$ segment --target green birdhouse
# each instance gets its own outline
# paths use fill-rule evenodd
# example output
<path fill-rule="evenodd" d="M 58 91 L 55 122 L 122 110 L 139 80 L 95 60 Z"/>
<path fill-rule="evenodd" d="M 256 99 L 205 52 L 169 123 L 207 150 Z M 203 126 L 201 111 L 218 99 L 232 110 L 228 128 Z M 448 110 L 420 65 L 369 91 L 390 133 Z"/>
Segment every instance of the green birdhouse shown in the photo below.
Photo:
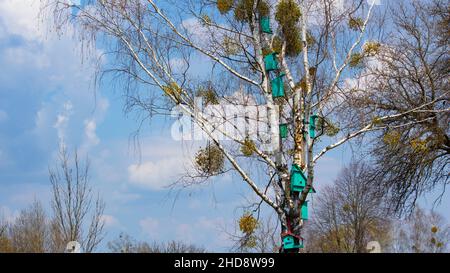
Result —
<path fill-rule="evenodd" d="M 295 164 L 292 165 L 291 174 L 291 191 L 296 192 L 300 192 L 304 189 L 306 185 L 307 179 L 303 172 L 299 166 Z"/>
<path fill-rule="evenodd" d="M 315 137 L 316 123 L 316 121 L 318 117 L 317 115 L 311 115 L 310 118 L 309 125 L 309 129 L 310 137 L 313 138 Z"/>
<path fill-rule="evenodd" d="M 301 209 L 301 219 L 304 220 L 308 220 L 309 216 L 308 218 L 308 202 L 310 201 L 305 201 L 302 206 Z"/>
<path fill-rule="evenodd" d="M 286 249 L 294 249 L 303 248 L 303 240 L 295 236 L 291 235 L 285 235 L 287 236 L 283 237 L 283 248 Z"/>
<path fill-rule="evenodd" d="M 266 71 L 270 71 L 277 70 L 278 68 L 278 62 L 276 57 L 277 53 L 276 52 L 272 52 L 264 57 L 264 59 L 265 67 Z"/>
<path fill-rule="evenodd" d="M 280 136 L 282 139 L 287 138 L 288 132 L 288 125 L 286 124 L 280 124 L 279 127 L 280 132 Z"/>
<path fill-rule="evenodd" d="M 263 16 L 262 18 L 261 16 L 260 23 L 261 29 L 263 33 L 271 34 L 273 33 L 270 26 L 270 18 L 267 16 Z"/>
<path fill-rule="evenodd" d="M 273 98 L 284 97 L 285 94 L 284 89 L 284 85 L 283 78 L 285 75 L 286 74 L 281 74 L 281 75 L 277 77 L 271 81 L 272 94 Z"/>

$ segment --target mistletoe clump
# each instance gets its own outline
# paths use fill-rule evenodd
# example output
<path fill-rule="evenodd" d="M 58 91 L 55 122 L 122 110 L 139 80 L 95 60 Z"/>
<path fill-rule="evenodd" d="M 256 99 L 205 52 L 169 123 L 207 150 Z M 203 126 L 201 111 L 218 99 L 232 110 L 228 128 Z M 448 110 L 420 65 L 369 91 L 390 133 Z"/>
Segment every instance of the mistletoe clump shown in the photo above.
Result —
<path fill-rule="evenodd" d="M 209 105 L 215 105 L 219 104 L 219 100 L 215 91 L 211 85 L 204 87 L 200 87 L 197 92 L 197 96 L 202 97 L 204 105 L 206 106 Z"/>
<path fill-rule="evenodd" d="M 219 11 L 221 14 L 225 14 L 231 10 L 233 6 L 234 2 L 234 0 L 217 0 L 217 7 Z"/>
<path fill-rule="evenodd" d="M 413 152 L 420 153 L 425 153 L 428 151 L 427 142 L 428 144 L 427 140 L 419 139 L 421 138 L 415 138 L 417 139 L 412 139 L 410 142 L 411 148 L 415 151 Z"/>
<path fill-rule="evenodd" d="M 239 223 L 239 229 L 245 234 L 249 235 L 253 233 L 257 227 L 258 226 L 258 222 L 256 218 L 254 218 L 252 214 L 248 213 L 246 213 L 240 218 Z"/>
<path fill-rule="evenodd" d="M 366 56 L 371 57 L 372 57 L 378 54 L 380 50 L 381 46 L 382 45 L 378 42 L 372 41 L 368 42 L 366 42 L 363 47 L 363 51 Z"/>
<path fill-rule="evenodd" d="M 239 223 L 239 228 L 244 235 L 244 236 L 241 241 L 241 246 L 244 247 L 249 248 L 253 248 L 256 246 L 257 242 L 256 238 L 254 235 L 254 233 L 258 226 L 258 222 L 256 218 L 254 218 L 252 214 L 248 213 L 246 213 L 240 218 Z"/>
<path fill-rule="evenodd" d="M 364 55 L 360 53 L 353 53 L 350 58 L 349 62 L 349 66 L 353 68 L 358 67 L 360 66 L 364 58 Z"/>
<path fill-rule="evenodd" d="M 224 156 L 222 152 L 218 146 L 214 144 L 209 144 L 204 148 L 199 150 L 195 157 L 195 161 L 197 169 L 202 173 L 208 175 L 215 175 L 219 173 L 223 170 L 224 164 Z"/>
<path fill-rule="evenodd" d="M 324 134 L 330 137 L 336 136 L 339 133 L 340 129 L 337 125 L 334 124 L 329 120 L 325 118 L 319 118 L 317 124 L 317 130 L 320 131 L 324 130 L 323 131 Z"/>
<path fill-rule="evenodd" d="M 400 142 L 401 138 L 401 134 L 399 131 L 395 130 L 390 130 L 392 131 L 388 131 L 383 137 L 383 142 L 387 145 L 391 147 L 396 147 Z"/>
<path fill-rule="evenodd" d="M 359 67 L 361 66 L 364 59 L 364 58 L 369 57 L 373 57 L 377 55 L 380 51 L 381 45 L 379 42 L 371 41 L 367 42 L 366 42 L 362 48 L 362 52 L 353 53 L 350 58 L 349 62 L 349 66 L 353 68 Z"/>
<path fill-rule="evenodd" d="M 431 231 L 433 233 L 437 233 L 438 231 L 438 227 L 436 226 L 432 226 Z"/>
<path fill-rule="evenodd" d="M 363 19 L 358 17 L 356 18 L 350 17 L 348 22 L 349 28 L 355 31 L 361 30 L 362 26 L 363 28 L 364 23 Z"/>
<path fill-rule="evenodd" d="M 168 85 L 166 85 L 162 87 L 163 92 L 164 90 L 165 95 L 173 98 L 178 102 L 180 102 L 181 97 L 182 89 L 177 83 L 173 82 L 172 82 Z"/>
<path fill-rule="evenodd" d="M 281 53 L 280 52 L 282 51 L 283 41 L 280 37 L 276 36 L 273 39 L 272 44 L 272 48 L 273 52 Z"/>
<path fill-rule="evenodd" d="M 222 44 L 224 48 L 224 53 L 228 56 L 230 56 L 238 54 L 240 51 L 240 46 L 233 38 L 226 36 L 223 41 Z"/>
<path fill-rule="evenodd" d="M 243 22 L 250 22 L 253 17 L 253 11 L 254 1 L 256 0 L 239 0 L 236 7 L 234 13 L 236 21 L 237 20 Z M 257 11 L 260 17 L 267 16 L 268 16 L 270 12 L 270 8 L 266 1 L 259 1 L 257 7 Z"/>
<path fill-rule="evenodd" d="M 300 30 L 298 24 L 302 14 L 300 9 L 298 5 L 295 1 L 291 0 L 282 0 L 277 6 L 275 18 L 282 28 L 282 32 L 286 43 L 286 54 L 289 56 L 297 56 L 301 52 L 303 47 L 301 39 Z"/>
<path fill-rule="evenodd" d="M 204 15 L 201 15 L 202 20 L 202 24 L 204 25 L 208 25 L 212 23 L 212 19 L 206 14 L 202 14 Z"/>
<path fill-rule="evenodd" d="M 246 138 L 244 142 L 241 147 L 241 151 L 244 156 L 248 157 L 252 156 L 255 151 L 256 147 L 254 142 L 250 139 Z"/>

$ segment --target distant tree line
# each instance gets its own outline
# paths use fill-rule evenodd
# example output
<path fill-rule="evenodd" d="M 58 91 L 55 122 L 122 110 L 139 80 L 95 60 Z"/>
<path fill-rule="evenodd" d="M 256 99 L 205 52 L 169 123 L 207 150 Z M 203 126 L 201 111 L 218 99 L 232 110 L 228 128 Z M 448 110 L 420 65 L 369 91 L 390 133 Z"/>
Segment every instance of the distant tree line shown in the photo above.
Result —
<path fill-rule="evenodd" d="M 20 252 L 31 253 L 54 252 L 64 252 L 68 242 L 76 241 L 81 244 L 83 252 L 93 252 L 98 246 L 103 238 L 104 223 L 101 218 L 106 204 L 99 196 L 95 195 L 90 184 L 89 169 L 89 160 L 80 160 L 76 151 L 71 159 L 65 147 L 61 146 L 57 166 L 49 169 L 49 177 L 52 189 L 52 197 L 51 202 L 52 214 L 48 215 L 40 201 L 36 200 L 28 207 L 22 210 L 15 219 L 6 219 L 0 216 L 0 252 Z"/>
<path fill-rule="evenodd" d="M 98 251 L 99 245 L 104 239 L 104 222 L 102 218 L 105 206 L 104 202 L 98 195 L 94 194 L 91 184 L 89 173 L 89 160 L 80 160 L 76 151 L 72 159 L 64 146 L 59 152 L 58 166 L 49 169 L 49 177 L 52 189 L 52 197 L 51 202 L 52 214 L 46 213 L 43 204 L 35 199 L 28 207 L 21 210 L 17 217 L 10 219 L 0 214 L 0 253 L 10 252 L 19 253 L 57 253 L 66 252 L 67 242 L 74 241 L 81 243 L 81 251 L 87 253 Z M 119 253 L 198 253 L 207 252 L 204 248 L 178 241 L 172 241 L 165 243 L 155 242 L 149 243 L 136 241 L 127 234 L 121 233 L 118 238 L 108 243 L 108 251 Z"/>

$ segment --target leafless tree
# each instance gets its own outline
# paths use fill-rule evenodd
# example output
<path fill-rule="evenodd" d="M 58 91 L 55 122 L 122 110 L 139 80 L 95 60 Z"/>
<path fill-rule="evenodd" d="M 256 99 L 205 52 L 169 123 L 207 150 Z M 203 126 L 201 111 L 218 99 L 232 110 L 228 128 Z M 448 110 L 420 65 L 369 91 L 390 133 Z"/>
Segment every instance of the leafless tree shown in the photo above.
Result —
<path fill-rule="evenodd" d="M 449 105 L 450 93 L 448 64 L 449 60 L 448 25 L 449 6 L 448 1 L 416 1 L 398 1 L 389 12 L 392 28 L 391 34 L 381 47 L 379 54 L 364 68 L 346 94 L 347 98 L 341 109 L 349 127 L 357 128 L 371 120 L 379 127 L 385 128 L 372 136 L 373 141 L 368 150 L 379 173 L 378 180 L 381 188 L 390 196 L 394 209 L 398 212 L 411 212 L 418 197 L 424 192 L 428 192 L 439 186 L 445 187 L 450 181 L 450 141 L 449 132 L 450 116 Z"/>
<path fill-rule="evenodd" d="M 8 232 L 8 228 L 9 226 L 7 221 L 4 215 L 2 214 L 0 214 L 0 253 L 4 253 L 11 252 L 11 244 Z"/>
<path fill-rule="evenodd" d="M 35 200 L 28 208 L 22 210 L 19 215 L 9 227 L 9 234 L 10 252 L 29 253 L 43 253 L 48 251 L 49 245 L 49 233 L 46 215 L 41 203 Z"/>
<path fill-rule="evenodd" d="M 53 247 L 55 252 L 63 252 L 68 242 L 73 241 L 78 241 L 82 246 L 84 252 L 90 253 L 96 248 L 103 238 L 103 231 L 104 223 L 101 218 L 105 205 L 103 201 L 100 197 L 95 195 L 92 189 L 89 174 L 89 162 L 87 158 L 83 163 L 79 159 L 76 151 L 72 160 L 70 158 L 66 148 L 62 145 L 59 155 L 59 166 L 49 170 L 49 173 L 53 196 L 52 200 L 53 218 L 51 225 Z"/>
<path fill-rule="evenodd" d="M 111 252 L 116 253 L 203 253 L 207 251 L 204 248 L 196 246 L 192 244 L 188 244 L 178 241 L 172 241 L 165 243 L 154 242 L 152 243 L 143 242 L 139 242 L 135 240 L 127 234 L 121 233 L 118 238 L 108 243 L 108 247 Z"/>
<path fill-rule="evenodd" d="M 314 215 L 311 225 L 307 226 L 309 242 L 308 252 L 366 252 L 366 246 L 369 241 L 378 241 L 383 249 L 390 243 L 390 224 L 391 220 L 382 195 L 379 191 L 375 181 L 373 181 L 373 171 L 367 164 L 358 162 L 351 164 L 340 173 L 334 185 L 326 187 L 323 193 L 316 199 L 313 207 Z"/>
<path fill-rule="evenodd" d="M 413 214 L 412 214 L 406 219 L 398 222 L 394 225 L 393 236 L 393 241 L 390 248 L 392 252 L 399 253 L 437 253 L 448 252 L 448 246 L 450 239 L 450 227 L 442 216 L 435 212 L 428 213 L 419 207 L 416 207 Z"/>
<path fill-rule="evenodd" d="M 45 0 L 43 7 L 44 14 L 53 16 L 57 30 L 63 32 L 68 29 L 75 29 L 85 45 L 95 45 L 99 38 L 106 47 L 105 54 L 113 60 L 102 70 L 113 74 L 124 83 L 128 110 L 139 111 L 144 121 L 156 115 L 168 115 L 174 105 L 194 121 L 208 139 L 209 144 L 196 155 L 195 165 L 198 171 L 192 178 L 202 179 L 232 171 L 242 179 L 262 202 L 277 213 L 282 233 L 300 237 L 304 222 L 301 218 L 301 209 L 313 186 L 315 165 L 325 154 L 347 142 L 372 132 L 386 129 L 386 122 L 395 119 L 399 121 L 412 112 L 448 115 L 447 108 L 429 110 L 430 102 L 418 101 L 414 108 L 402 108 L 393 113 L 375 105 L 375 112 L 349 119 L 340 113 L 343 105 L 348 105 L 347 82 L 352 77 L 358 78 L 362 71 L 355 68 L 371 61 L 387 47 L 381 45 L 387 33 L 382 28 L 387 9 L 375 6 L 376 1 L 354 0 L 343 1 L 331 0 L 279 0 L 275 1 L 253 0 L 230 0 L 170 1 L 144 0 L 88 1 L 86 6 L 73 5 L 63 0 Z M 236 114 L 246 124 L 253 122 L 267 129 L 262 134 L 246 130 L 247 126 L 236 126 L 235 117 L 225 117 L 220 110 L 224 102 L 236 106 L 260 106 L 264 109 L 253 119 L 245 109 Z M 290 170 L 300 168 L 307 178 L 306 186 L 291 190 Z M 208 59 L 211 69 L 200 75 L 191 71 L 197 56 Z M 212 115 L 199 111 L 195 96 L 201 96 L 206 104 L 219 106 Z M 279 124 L 286 124 L 289 132 L 286 137 L 280 136 Z M 396 126 L 401 127 L 426 121 L 420 120 L 399 122 Z M 269 69 L 268 59 L 278 62 L 278 68 Z M 262 21 L 271 18 L 271 30 L 266 29 Z M 236 133 L 231 133 L 222 125 L 230 125 Z M 274 149 L 267 149 L 267 142 L 274 144 Z M 431 101 L 440 100 L 442 94 Z M 360 118 L 358 122 L 346 123 Z"/>

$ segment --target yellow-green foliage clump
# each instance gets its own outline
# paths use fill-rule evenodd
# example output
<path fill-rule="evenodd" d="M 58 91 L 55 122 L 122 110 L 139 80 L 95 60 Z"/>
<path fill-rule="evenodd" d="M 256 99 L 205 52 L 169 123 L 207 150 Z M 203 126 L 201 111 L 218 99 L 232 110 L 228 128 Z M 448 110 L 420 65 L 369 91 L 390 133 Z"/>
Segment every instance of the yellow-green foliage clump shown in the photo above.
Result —
<path fill-rule="evenodd" d="M 349 62 L 349 66 L 353 68 L 360 66 L 364 57 L 361 53 L 353 53 L 350 58 Z"/>
<path fill-rule="evenodd" d="M 309 74 L 311 78 L 314 78 L 316 74 L 317 70 L 317 68 L 315 67 L 310 67 L 308 71 L 309 71 Z"/>
<path fill-rule="evenodd" d="M 182 89 L 177 83 L 173 82 L 168 85 L 162 87 L 164 88 L 162 88 L 166 96 L 168 96 L 175 99 L 178 102 L 180 102 L 181 97 Z"/>
<path fill-rule="evenodd" d="M 276 10 L 275 17 L 275 18 L 282 27 L 287 27 L 287 28 L 295 26 L 299 21 L 302 14 L 300 9 L 297 3 L 293 0 L 283 0 L 278 3 Z"/>
<path fill-rule="evenodd" d="M 376 126 L 382 125 L 383 124 L 383 120 L 379 117 L 374 117 L 372 120 L 372 124 Z"/>
<path fill-rule="evenodd" d="M 426 140 L 423 140 L 419 138 L 409 141 L 412 148 L 415 152 L 421 153 L 426 152 L 428 151 L 427 142 Z"/>
<path fill-rule="evenodd" d="M 209 105 L 215 105 L 219 104 L 219 101 L 216 93 L 213 87 L 212 86 L 209 86 L 205 87 L 200 87 L 197 92 L 197 96 L 202 97 L 204 105 L 206 106 Z"/>
<path fill-rule="evenodd" d="M 236 20 L 244 22 L 249 22 L 252 17 L 253 19 L 253 9 L 254 1 L 256 0 L 238 0 L 237 6 L 236 6 L 234 14 Z M 257 8 L 257 13 L 258 11 L 259 16 L 268 16 L 270 12 L 270 8 L 266 1 L 259 1 Z"/>
<path fill-rule="evenodd" d="M 299 87 L 304 91 L 306 92 L 307 90 L 307 84 L 306 79 L 305 77 L 301 77 L 303 78 L 296 84 L 295 89 L 299 88 Z M 316 67 L 311 67 L 310 69 L 309 67 L 309 72 L 310 78 L 312 81 L 315 77 L 316 73 Z"/>
<path fill-rule="evenodd" d="M 217 0 L 217 7 L 220 13 L 223 14 L 224 14 L 228 12 L 232 9 L 234 2 L 234 0 Z"/>
<path fill-rule="evenodd" d="M 363 51 L 366 56 L 372 57 L 378 54 L 380 50 L 381 46 L 382 45 L 378 42 L 372 41 L 368 42 L 366 42 L 363 47 Z"/>
<path fill-rule="evenodd" d="M 283 40 L 279 37 L 277 36 L 273 38 L 272 45 L 272 50 L 275 52 L 280 53 L 282 50 L 283 44 Z"/>
<path fill-rule="evenodd" d="M 203 21 L 202 20 L 203 24 L 203 25 L 207 25 L 212 23 L 212 21 L 210 17 L 206 14 L 203 14 L 201 17 Z"/>
<path fill-rule="evenodd" d="M 255 151 L 256 147 L 254 142 L 251 139 L 247 138 L 246 138 L 244 142 L 241 146 L 241 151 L 244 156 L 248 157 L 252 156 Z"/>
<path fill-rule="evenodd" d="M 391 130 L 386 133 L 385 134 L 383 137 L 383 142 L 391 147 L 396 147 L 400 142 L 401 138 L 401 134 L 400 132 L 395 130 Z"/>
<path fill-rule="evenodd" d="M 432 226 L 431 231 L 433 233 L 437 233 L 438 231 L 438 227 L 436 226 Z"/>
<path fill-rule="evenodd" d="M 213 144 L 211 144 L 198 151 L 195 157 L 195 161 L 197 169 L 204 174 L 209 175 L 214 175 L 219 173 L 223 170 L 224 164 L 224 156 L 220 148 Z"/>
<path fill-rule="evenodd" d="M 303 77 L 300 81 L 296 83 L 295 88 L 295 89 L 300 88 L 304 91 L 306 91 L 307 87 L 305 78 Z"/>
<path fill-rule="evenodd" d="M 331 123 L 327 123 L 324 128 L 324 132 L 327 136 L 331 137 L 335 136 L 339 133 L 340 129 L 337 125 Z"/>
<path fill-rule="evenodd" d="M 362 26 L 363 28 L 364 23 L 363 19 L 358 17 L 356 18 L 350 17 L 348 22 L 349 28 L 355 31 L 361 30 Z"/>
<path fill-rule="evenodd" d="M 296 28 L 294 28 L 289 32 L 288 32 L 284 35 L 286 39 L 286 55 L 289 56 L 295 56 L 299 55 L 302 51 L 303 47 L 303 45 L 300 34 L 300 30 Z"/>
<path fill-rule="evenodd" d="M 319 118 L 317 122 L 317 131 L 321 132 L 323 129 L 323 133 L 328 136 L 331 137 L 335 136 L 339 133 L 340 129 L 338 126 L 338 125 L 333 124 L 332 122 L 325 118 Z"/>
<path fill-rule="evenodd" d="M 240 51 L 240 46 L 233 38 L 226 36 L 224 39 L 222 44 L 224 48 L 224 53 L 228 56 L 230 56 L 238 54 Z"/>
<path fill-rule="evenodd" d="M 306 40 L 308 47 L 310 47 L 316 43 L 316 39 L 314 37 L 311 32 L 308 31 L 306 34 Z"/>
<path fill-rule="evenodd" d="M 239 228 L 244 234 L 249 235 L 253 233 L 256 229 L 258 225 L 258 223 L 257 219 L 253 217 L 253 215 L 249 213 L 246 213 L 240 218 L 239 223 Z"/>
<path fill-rule="evenodd" d="M 275 18 L 281 26 L 282 30 L 286 43 L 286 54 L 289 56 L 296 56 L 301 52 L 303 47 L 301 39 L 300 31 L 298 27 L 298 23 L 302 14 L 300 8 L 297 3 L 293 0 L 282 0 L 277 6 L 275 16 Z"/>

